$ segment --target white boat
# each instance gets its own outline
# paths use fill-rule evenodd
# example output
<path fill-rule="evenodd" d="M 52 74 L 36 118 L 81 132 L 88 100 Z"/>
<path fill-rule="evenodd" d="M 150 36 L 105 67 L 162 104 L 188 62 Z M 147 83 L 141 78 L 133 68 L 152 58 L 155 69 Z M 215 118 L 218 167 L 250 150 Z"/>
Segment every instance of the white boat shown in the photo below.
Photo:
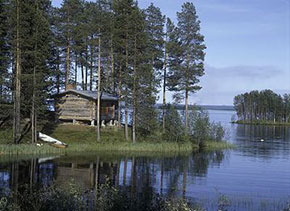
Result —
<path fill-rule="evenodd" d="M 60 148 L 64 148 L 68 146 L 68 145 L 60 141 L 49 136 L 39 132 L 38 135 L 39 139 L 40 139 L 45 142 L 49 143 L 54 146 Z"/>

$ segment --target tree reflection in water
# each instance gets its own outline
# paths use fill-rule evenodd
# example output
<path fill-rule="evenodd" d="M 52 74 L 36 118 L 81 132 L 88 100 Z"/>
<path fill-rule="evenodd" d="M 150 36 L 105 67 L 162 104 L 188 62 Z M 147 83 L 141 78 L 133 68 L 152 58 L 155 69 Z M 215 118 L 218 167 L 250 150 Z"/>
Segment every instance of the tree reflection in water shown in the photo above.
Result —
<path fill-rule="evenodd" d="M 54 184 L 57 186 L 69 181 L 73 181 L 81 187 L 85 189 L 97 189 L 99 185 L 108 182 L 113 186 L 118 187 L 123 190 L 128 190 L 132 196 L 142 199 L 145 207 L 146 201 L 151 201 L 154 194 L 169 197 L 186 197 L 188 182 L 195 177 L 206 177 L 208 167 L 212 164 L 216 165 L 222 162 L 224 156 L 222 151 L 215 152 L 199 153 L 188 156 L 164 157 L 131 157 L 109 158 L 102 156 L 72 157 L 61 157 L 53 160 L 42 162 L 37 158 L 26 160 L 11 162 L 5 164 L 1 164 L 0 174 L 1 196 L 9 195 L 12 192 L 21 192 L 21 188 L 25 185 L 30 187 L 32 193 L 35 186 L 44 187 Z"/>

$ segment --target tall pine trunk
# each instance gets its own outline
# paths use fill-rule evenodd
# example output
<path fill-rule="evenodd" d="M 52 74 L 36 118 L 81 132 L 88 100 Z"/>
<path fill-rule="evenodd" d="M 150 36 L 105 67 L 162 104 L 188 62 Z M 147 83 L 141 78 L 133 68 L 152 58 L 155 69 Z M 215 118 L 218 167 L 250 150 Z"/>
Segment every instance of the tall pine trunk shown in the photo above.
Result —
<path fill-rule="evenodd" d="M 74 72 L 75 76 L 75 80 L 74 82 L 75 86 L 74 84 L 75 89 L 77 89 L 77 80 L 78 68 L 78 64 L 77 51 L 75 54 L 75 74 Z"/>
<path fill-rule="evenodd" d="M 128 113 L 129 107 L 128 109 L 129 105 L 129 98 L 128 100 L 129 96 L 128 97 L 129 93 L 129 63 L 129 55 L 128 50 L 129 52 L 128 45 L 128 39 L 126 42 L 126 50 L 125 48 L 126 54 L 126 74 L 125 78 L 126 76 L 126 80 L 125 97 L 125 137 L 127 141 L 129 140 L 128 131 Z"/>
<path fill-rule="evenodd" d="M 31 138 L 32 143 L 35 143 L 36 141 L 36 123 L 35 119 L 36 121 L 35 115 L 36 117 L 35 105 L 35 101 L 36 99 L 35 94 L 36 78 L 36 68 L 34 65 L 33 72 L 33 88 L 32 99 L 31 116 L 31 124 L 32 140 Z"/>
<path fill-rule="evenodd" d="M 69 82 L 70 66 L 70 34 L 68 29 L 67 29 L 66 48 L 66 63 L 65 80 L 65 90 L 67 90 Z M 69 25 L 70 21 L 69 16 L 69 14 L 67 20 L 67 25 Z M 68 11 L 68 15 L 69 13 L 69 9 L 68 9 L 67 13 Z"/>
<path fill-rule="evenodd" d="M 122 61 L 120 61 L 119 73 L 118 82 L 118 126 L 120 129 L 121 125 L 121 103 L 122 87 L 122 71 L 121 73 L 122 69 Z"/>
<path fill-rule="evenodd" d="M 90 91 L 92 91 L 93 85 L 93 55 L 94 57 L 93 52 L 93 42 L 90 47 Z"/>
<path fill-rule="evenodd" d="M 17 23 L 16 30 L 16 57 L 15 76 L 15 85 L 14 104 L 14 109 L 13 130 L 14 128 L 13 133 L 14 143 L 18 145 L 18 139 L 19 139 L 21 135 L 20 124 L 20 110 L 21 104 L 20 100 L 21 94 L 21 58 L 20 41 L 20 37 L 19 33 L 20 27 L 19 21 L 20 23 L 20 9 L 19 0 L 16 0 L 16 11 L 17 15 L 16 19 Z"/>
<path fill-rule="evenodd" d="M 188 88 L 189 89 L 188 85 L 189 75 L 189 61 L 190 63 L 189 58 L 190 54 L 189 53 L 189 49 L 188 47 L 187 56 L 187 62 L 186 75 L 186 79 L 185 96 L 185 131 L 187 135 L 188 131 L 189 120 L 188 107 L 188 102 L 189 92 Z"/>
<path fill-rule="evenodd" d="M 86 49 L 85 60 L 86 64 L 85 62 L 85 90 L 88 90 L 88 47 L 86 44 Z"/>
<path fill-rule="evenodd" d="M 163 84 L 163 133 L 165 132 L 165 128 L 166 120 L 165 114 L 166 100 L 166 79 L 167 75 L 166 77 L 167 71 L 167 48 L 165 44 L 165 51 L 164 66 Z"/>
<path fill-rule="evenodd" d="M 114 51 L 112 41 L 111 42 L 111 84 L 113 93 L 115 93 L 115 79 L 114 64 Z"/>
<path fill-rule="evenodd" d="M 80 61 L 81 66 L 81 70 L 82 80 L 82 90 L 86 90 L 84 89 L 85 85 L 85 79 L 84 70 L 83 61 L 82 54 L 80 55 L 81 63 Z"/>
<path fill-rule="evenodd" d="M 132 125 L 132 139 L 133 143 L 136 143 L 136 115 L 137 97 L 136 89 L 137 75 L 137 67 L 136 63 L 137 49 L 136 36 L 135 39 L 135 48 L 134 65 L 133 88 L 133 108 Z"/>
<path fill-rule="evenodd" d="M 60 92 L 60 73 L 61 75 L 60 70 L 60 58 L 58 50 L 57 53 L 57 78 L 56 80 L 57 94 L 61 93 Z"/>
<path fill-rule="evenodd" d="M 97 141 L 100 141 L 101 138 L 100 133 L 100 114 L 101 98 L 101 39 L 99 36 L 98 51 L 98 78 L 97 95 Z"/>

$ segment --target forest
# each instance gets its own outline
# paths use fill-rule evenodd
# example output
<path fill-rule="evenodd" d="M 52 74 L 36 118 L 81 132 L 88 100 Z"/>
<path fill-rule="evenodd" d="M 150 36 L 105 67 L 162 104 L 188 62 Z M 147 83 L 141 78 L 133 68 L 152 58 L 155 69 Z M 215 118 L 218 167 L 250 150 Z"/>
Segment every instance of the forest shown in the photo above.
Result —
<path fill-rule="evenodd" d="M 124 102 L 125 107 L 124 111 L 125 122 L 124 126 L 126 139 L 129 140 L 129 120 L 132 119 L 132 139 L 134 143 L 137 136 L 148 136 L 159 128 L 164 132 L 166 125 L 166 119 L 165 104 L 170 101 L 166 97 L 166 92 L 170 91 L 174 93 L 173 99 L 177 102 L 184 102 L 185 110 L 184 131 L 188 133 L 189 121 L 189 95 L 201 89 L 199 85 L 199 80 L 204 74 L 205 43 L 204 38 L 200 31 L 200 21 L 193 3 L 184 3 L 177 15 L 176 23 L 163 15 L 160 9 L 152 4 L 148 8 L 142 9 L 138 6 L 138 2 L 133 0 L 99 0 L 92 2 L 81 0 L 63 0 L 61 7 L 53 7 L 50 0 L 0 0 L 0 125 L 9 122 L 13 127 L 13 135 L 14 143 L 18 144 L 25 132 L 31 131 L 33 144 L 37 138 L 37 131 L 49 118 L 49 103 L 53 94 L 66 90 L 68 86 L 72 84 L 80 90 L 105 91 L 115 94 L 119 96 L 119 105 Z M 163 113 L 159 114 L 154 107 L 159 97 L 159 92 L 163 98 Z M 119 106 L 118 117 L 121 123 L 121 111 Z M 98 121 L 97 133 L 100 140 L 100 130 Z M 132 118 L 129 117 L 129 111 L 132 107 Z"/>
<path fill-rule="evenodd" d="M 285 94 L 282 96 L 277 94 L 270 90 L 263 90 L 261 91 L 253 91 L 235 96 L 234 101 L 234 106 L 237 113 L 238 118 L 243 122 L 257 122 L 264 123 L 262 122 L 285 123 L 289 123 L 290 119 L 290 94 Z"/>

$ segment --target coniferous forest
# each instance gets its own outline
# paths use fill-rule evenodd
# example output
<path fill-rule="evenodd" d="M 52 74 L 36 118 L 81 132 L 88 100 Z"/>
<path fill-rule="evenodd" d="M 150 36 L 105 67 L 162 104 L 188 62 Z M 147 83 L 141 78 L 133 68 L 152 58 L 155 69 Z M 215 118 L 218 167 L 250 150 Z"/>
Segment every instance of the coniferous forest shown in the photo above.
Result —
<path fill-rule="evenodd" d="M 288 94 L 281 95 L 277 94 L 270 90 L 265 90 L 261 91 L 251 91 L 251 92 L 238 95 L 234 98 L 234 103 L 235 109 L 240 120 L 244 122 L 257 122 L 261 123 L 265 122 L 282 123 L 289 123 L 290 111 L 290 95 Z"/>
<path fill-rule="evenodd" d="M 158 99 L 158 94 L 162 93 L 164 108 L 166 103 L 172 99 L 166 99 L 166 91 L 174 92 L 173 98 L 178 102 L 184 102 L 185 108 L 185 132 L 189 123 L 188 103 L 189 95 L 201 89 L 199 85 L 199 79 L 204 73 L 205 42 L 203 36 L 200 32 L 200 24 L 195 7 L 192 3 L 184 3 L 177 15 L 176 23 L 163 15 L 160 9 L 152 4 L 146 9 L 138 8 L 138 2 L 133 0 L 98 0 L 94 2 L 89 2 L 82 0 L 63 0 L 61 7 L 53 7 L 50 0 L 0 0 L 0 116 L 2 125 L 5 121 L 12 121 L 14 143 L 18 144 L 25 132 L 31 131 L 32 137 L 32 143 L 36 141 L 38 125 L 49 118 L 49 104 L 52 95 L 66 90 L 72 84 L 80 90 L 105 91 L 119 96 L 118 122 L 121 123 L 121 101 L 125 106 L 125 138 L 129 140 L 128 123 L 132 119 L 132 139 L 134 143 L 137 136 L 148 136 L 161 125 L 165 131 L 166 119 L 164 110 L 161 119 L 155 108 L 155 104 Z M 132 108 L 132 118 L 129 117 L 129 108 Z"/>

